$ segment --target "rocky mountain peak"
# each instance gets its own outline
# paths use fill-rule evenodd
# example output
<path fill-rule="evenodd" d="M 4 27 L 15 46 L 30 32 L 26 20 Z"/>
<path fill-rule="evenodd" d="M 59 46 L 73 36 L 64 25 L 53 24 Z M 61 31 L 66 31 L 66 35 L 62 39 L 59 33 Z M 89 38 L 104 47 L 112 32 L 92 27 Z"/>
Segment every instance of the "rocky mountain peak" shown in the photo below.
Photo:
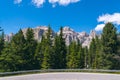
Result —
<path fill-rule="evenodd" d="M 73 31 L 69 26 L 65 26 L 63 29 L 63 31 Z"/>
<path fill-rule="evenodd" d="M 32 29 L 37 29 L 37 30 L 41 29 L 42 30 L 48 30 L 48 27 L 46 26 L 38 26 L 35 28 Z"/>
<path fill-rule="evenodd" d="M 36 28 L 32 28 L 34 33 L 34 38 L 39 41 L 41 41 L 42 37 L 42 35 L 45 35 L 48 30 L 48 27 L 46 26 L 37 26 Z M 25 37 L 26 35 L 25 36 L 26 33 L 28 28 L 26 28 L 22 30 Z"/>
<path fill-rule="evenodd" d="M 90 43 L 92 40 L 92 38 L 95 38 L 96 34 L 97 33 L 93 30 L 91 30 L 90 34 L 88 34 L 85 32 L 76 32 L 68 26 L 64 26 L 66 27 L 63 27 L 63 38 L 65 39 L 66 45 L 71 45 L 69 44 L 73 41 L 78 42 L 79 41 L 82 45 L 84 48 L 85 46 L 89 47 Z M 48 27 L 46 26 L 37 26 L 36 28 L 32 28 L 34 33 L 34 37 L 37 41 L 41 41 L 42 37 L 42 36 L 46 34 L 48 30 Z M 6 42 L 7 41 L 10 41 L 12 35 L 13 37 L 13 34 L 12 34 L 5 37 Z M 22 30 L 25 37 L 26 35 L 25 36 L 26 33 L 28 28 L 26 28 Z M 51 34 L 52 38 L 54 38 L 55 34 L 53 30 L 52 31 L 52 36 Z M 58 34 L 59 36 L 60 31 L 56 33 Z M 10 38 L 10 39 L 7 38 L 11 37 Z"/>
<path fill-rule="evenodd" d="M 66 27 L 63 27 L 63 38 L 65 38 L 66 45 L 71 45 L 69 44 L 73 41 L 76 41 L 76 43 L 78 39 L 77 38 L 77 33 L 72 29 L 68 26 L 64 26 Z M 59 30 L 58 35 L 60 32 Z"/>
<path fill-rule="evenodd" d="M 95 30 L 91 30 L 90 32 L 90 36 L 91 38 L 95 38 L 96 37 L 96 33 Z"/>

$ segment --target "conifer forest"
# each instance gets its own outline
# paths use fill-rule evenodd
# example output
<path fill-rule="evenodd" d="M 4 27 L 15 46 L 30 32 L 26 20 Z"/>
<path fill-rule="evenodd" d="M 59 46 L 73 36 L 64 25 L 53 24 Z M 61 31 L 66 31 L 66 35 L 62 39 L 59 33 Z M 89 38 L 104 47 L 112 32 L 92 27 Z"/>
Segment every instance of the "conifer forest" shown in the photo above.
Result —
<path fill-rule="evenodd" d="M 79 42 L 75 42 L 73 41 L 68 47 L 65 43 L 65 38 L 64 40 L 63 35 L 62 26 L 60 29 L 60 34 L 58 35 L 56 34 L 54 38 L 55 39 L 51 38 L 51 33 L 52 35 L 51 29 L 49 26 L 48 31 L 45 36 L 43 34 L 41 42 L 36 41 L 34 38 L 34 34 L 32 29 L 30 28 L 27 29 L 26 36 L 24 36 L 22 31 L 21 29 L 15 34 L 10 42 L 6 42 L 4 39 L 4 30 L 1 26 L 0 29 L 0 72 L 10 72 L 14 71 L 33 70 L 52 69 L 98 69 L 115 70 L 119 70 L 120 68 L 120 34 L 117 30 L 115 26 L 111 23 L 106 23 L 106 24 L 101 33 L 101 37 L 100 38 L 97 36 L 94 38 L 92 40 L 89 46 L 90 47 L 82 47 L 81 43 L 78 41 Z"/>

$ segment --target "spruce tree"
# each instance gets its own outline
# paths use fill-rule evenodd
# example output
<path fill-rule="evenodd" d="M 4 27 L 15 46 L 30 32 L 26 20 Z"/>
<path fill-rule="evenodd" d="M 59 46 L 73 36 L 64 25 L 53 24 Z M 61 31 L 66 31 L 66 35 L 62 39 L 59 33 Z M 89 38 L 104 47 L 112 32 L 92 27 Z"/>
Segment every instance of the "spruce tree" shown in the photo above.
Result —
<path fill-rule="evenodd" d="M 77 50 L 77 46 L 76 42 L 72 42 L 69 47 L 69 50 L 70 48 L 68 55 L 69 53 L 68 58 L 67 67 L 71 69 L 75 69 L 79 67 L 79 63 L 78 56 L 79 56 Z"/>
<path fill-rule="evenodd" d="M 101 66 L 102 60 L 101 47 L 101 38 L 100 40 L 98 36 L 96 36 L 95 40 L 96 46 L 96 50 L 94 51 L 96 51 L 94 64 L 94 68 L 97 69 L 101 69 L 102 67 Z"/>
<path fill-rule="evenodd" d="M 11 44 L 11 45 L 13 49 L 12 48 L 13 51 L 12 52 L 20 58 L 18 61 L 19 63 L 15 66 L 18 67 L 18 70 L 24 70 L 25 65 L 26 63 L 24 62 L 26 62 L 25 57 L 26 55 L 25 54 L 26 48 L 25 50 L 26 42 L 26 41 L 23 34 L 22 30 L 20 29 L 18 33 L 14 36 L 10 44 Z"/>
<path fill-rule="evenodd" d="M 104 69 L 114 69 L 115 67 L 114 63 L 115 65 L 115 59 L 114 58 L 117 53 L 116 50 L 117 52 L 117 38 L 116 29 L 112 23 L 107 23 L 103 29 L 102 38 L 101 36 L 102 50 L 102 58 L 103 62 L 102 60 L 102 65 Z"/>
<path fill-rule="evenodd" d="M 118 44 L 117 49 L 117 53 L 120 54 L 120 33 L 118 33 L 117 36 L 117 46 Z"/>
<path fill-rule="evenodd" d="M 52 40 L 51 39 L 52 31 L 50 27 L 48 29 L 47 35 L 46 33 L 44 40 L 43 38 L 43 43 L 45 43 L 41 46 L 43 46 L 43 57 L 42 64 L 41 65 L 42 69 L 50 69 L 52 65 L 52 61 L 51 63 L 52 59 L 51 60 L 52 56 L 51 58 L 52 54 Z"/>
<path fill-rule="evenodd" d="M 88 47 L 87 46 L 83 48 L 84 51 L 84 64 L 81 65 L 85 67 L 82 68 L 86 68 L 87 70 L 89 62 L 88 55 Z M 79 51 L 82 52 L 83 52 L 83 51 Z M 82 59 L 81 58 L 81 60 L 82 60 Z"/>
<path fill-rule="evenodd" d="M 37 44 L 37 42 L 34 38 L 34 33 L 32 29 L 30 28 L 28 28 L 26 34 L 26 54 L 25 52 L 26 56 L 25 55 L 26 63 L 26 67 L 25 68 L 29 70 L 36 68 L 35 67 L 35 62 L 34 57 Z"/>
<path fill-rule="evenodd" d="M 52 68 L 55 69 L 60 69 L 60 64 L 61 66 L 60 61 L 60 50 L 61 52 L 60 47 L 60 40 L 58 35 L 56 34 L 54 41 L 53 52 L 52 56 L 52 60 L 53 64 L 52 62 Z"/>
<path fill-rule="evenodd" d="M 35 61 L 35 65 L 36 69 L 41 69 L 41 65 L 43 57 L 42 48 L 42 44 L 40 43 L 39 42 L 36 48 L 34 57 Z M 42 39 L 43 39 L 43 38 L 42 37 Z"/>
<path fill-rule="evenodd" d="M 93 63 L 97 62 L 95 60 L 96 50 L 96 46 L 95 39 L 93 37 L 91 44 L 90 42 L 89 55 L 89 68 L 93 68 L 97 66 Z"/>
<path fill-rule="evenodd" d="M 1 53 L 4 47 L 4 35 L 3 28 L 2 30 L 0 26 L 0 56 L 1 54 Z"/>
<path fill-rule="evenodd" d="M 65 69 L 66 67 L 66 57 L 67 51 L 65 43 L 65 39 L 63 37 L 63 29 L 61 26 L 60 30 L 60 34 L 58 35 L 56 34 L 54 41 L 53 52 L 52 59 L 53 65 L 52 63 L 52 68 L 57 69 Z"/>
<path fill-rule="evenodd" d="M 77 68 L 84 68 L 85 66 L 85 56 L 86 58 L 85 54 L 86 56 L 85 48 L 82 48 L 82 46 L 79 42 L 77 45 L 77 50 L 74 52 L 77 52 L 77 58 L 79 67 Z"/>
<path fill-rule="evenodd" d="M 117 35 L 117 54 L 115 58 L 115 65 L 114 63 L 115 67 L 113 68 L 118 69 L 120 69 L 120 31 Z"/>
<path fill-rule="evenodd" d="M 101 65 L 102 61 L 101 47 L 101 41 L 98 37 L 97 35 L 95 38 L 93 38 L 90 44 L 89 50 L 88 59 L 89 63 L 88 61 L 89 68 L 96 69 L 102 69 Z"/>
<path fill-rule="evenodd" d="M 24 68 L 25 66 L 24 67 L 25 63 L 24 57 L 25 49 L 25 40 L 23 34 L 21 30 L 19 30 L 19 32 L 15 34 L 13 38 L 12 37 L 12 41 L 6 46 L 2 52 L 2 54 L 0 58 L 1 61 L 0 62 L 1 66 L 0 64 L 0 69 L 3 71 L 12 71 L 25 70 Z"/>
<path fill-rule="evenodd" d="M 59 48 L 60 53 L 59 51 L 60 56 L 58 57 L 60 57 L 59 68 L 61 69 L 65 69 L 66 67 L 66 57 L 67 51 L 66 47 L 65 40 L 63 37 L 63 28 L 61 26 L 60 31 L 59 38 L 60 42 L 59 43 L 60 45 L 58 46 Z"/>

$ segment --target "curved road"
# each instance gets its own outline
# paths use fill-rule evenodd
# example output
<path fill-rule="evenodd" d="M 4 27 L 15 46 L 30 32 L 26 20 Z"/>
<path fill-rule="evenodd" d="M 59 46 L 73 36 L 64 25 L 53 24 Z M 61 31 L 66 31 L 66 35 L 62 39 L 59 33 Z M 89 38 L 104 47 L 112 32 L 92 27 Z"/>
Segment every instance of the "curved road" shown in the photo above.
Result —
<path fill-rule="evenodd" d="M 5 77 L 1 77 L 0 80 L 120 80 L 120 74 L 108 74 L 94 73 L 79 73 L 75 72 L 69 73 L 71 72 L 67 73 L 69 72 L 63 72 L 59 73 L 47 73 L 35 74 L 23 75 L 17 76 Z"/>

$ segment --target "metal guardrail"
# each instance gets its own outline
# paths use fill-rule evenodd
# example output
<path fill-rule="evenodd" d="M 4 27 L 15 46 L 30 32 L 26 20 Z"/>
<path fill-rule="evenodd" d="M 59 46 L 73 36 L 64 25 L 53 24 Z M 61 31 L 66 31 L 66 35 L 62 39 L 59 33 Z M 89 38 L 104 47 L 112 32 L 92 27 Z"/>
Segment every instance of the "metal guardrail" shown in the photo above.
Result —
<path fill-rule="evenodd" d="M 0 77 L 3 76 L 17 75 L 22 74 L 26 74 L 37 73 L 41 73 L 54 72 L 93 72 L 106 73 L 120 73 L 120 70 L 109 70 L 95 69 L 47 69 L 43 70 L 34 70 L 22 71 L 8 72 L 6 72 L 0 73 Z"/>

